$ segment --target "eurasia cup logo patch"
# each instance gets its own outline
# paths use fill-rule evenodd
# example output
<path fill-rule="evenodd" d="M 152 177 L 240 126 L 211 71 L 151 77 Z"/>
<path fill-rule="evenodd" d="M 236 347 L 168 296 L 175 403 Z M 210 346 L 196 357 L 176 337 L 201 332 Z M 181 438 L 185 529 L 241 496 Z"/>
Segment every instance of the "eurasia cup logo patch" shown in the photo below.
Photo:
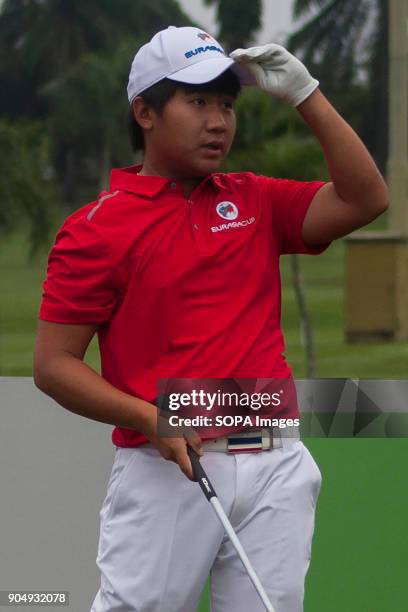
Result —
<path fill-rule="evenodd" d="M 237 218 L 239 213 L 237 206 L 233 203 L 228 201 L 224 201 L 217 204 L 216 211 L 220 217 L 226 220 L 233 220 Z"/>
<path fill-rule="evenodd" d="M 197 33 L 197 38 L 198 37 L 205 42 L 206 41 L 214 41 L 214 38 L 206 32 L 202 32 L 198 34 Z"/>

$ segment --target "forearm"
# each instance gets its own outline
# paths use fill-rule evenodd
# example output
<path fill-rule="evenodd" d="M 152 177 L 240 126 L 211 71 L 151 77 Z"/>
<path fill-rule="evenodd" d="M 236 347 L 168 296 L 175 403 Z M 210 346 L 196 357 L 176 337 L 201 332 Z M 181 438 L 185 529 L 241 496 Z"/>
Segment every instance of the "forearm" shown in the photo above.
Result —
<path fill-rule="evenodd" d="M 153 412 L 155 408 L 152 404 L 123 392 L 114 387 L 80 359 L 68 354 L 62 354 L 52 358 L 48 365 L 35 375 L 35 384 L 44 392 L 69 411 L 90 419 L 112 425 L 143 431 L 148 421 L 151 423 Z"/>
<path fill-rule="evenodd" d="M 318 88 L 313 94 L 296 108 L 309 126 L 322 146 L 332 183 L 339 197 L 350 204 L 354 204 L 375 211 L 382 211 L 388 206 L 388 190 L 386 184 L 369 152 L 358 136 L 351 127 L 337 112 Z"/>
<path fill-rule="evenodd" d="M 69 411 L 90 419 L 108 424 L 136 430 L 144 434 L 156 448 L 164 459 L 177 463 L 184 474 L 190 479 L 194 479 L 192 468 L 186 446 L 187 442 L 200 455 L 202 455 L 201 440 L 197 433 L 192 430 L 187 431 L 174 428 L 173 436 L 168 436 L 167 421 L 160 418 L 158 407 L 141 399 L 120 391 L 105 380 L 78 357 L 63 350 L 42 362 L 38 356 L 34 362 L 34 379 L 36 386 Z M 164 428 L 159 436 L 158 430 L 159 419 Z"/>

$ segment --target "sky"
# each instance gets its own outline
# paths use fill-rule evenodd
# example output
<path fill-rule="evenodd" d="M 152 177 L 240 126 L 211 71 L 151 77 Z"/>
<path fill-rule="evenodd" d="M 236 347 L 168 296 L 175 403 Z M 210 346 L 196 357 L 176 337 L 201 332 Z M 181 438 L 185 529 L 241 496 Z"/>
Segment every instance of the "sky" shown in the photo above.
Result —
<path fill-rule="evenodd" d="M 283 43 L 285 39 L 285 35 L 291 31 L 291 26 L 292 22 L 291 15 L 293 0 L 263 0 L 263 26 L 258 35 L 256 41 L 257 44 L 265 44 L 269 42 Z M 215 17 L 216 13 L 216 7 L 205 7 L 203 0 L 179 0 L 179 3 L 187 14 L 199 23 L 211 33 L 216 35 L 217 29 Z"/>

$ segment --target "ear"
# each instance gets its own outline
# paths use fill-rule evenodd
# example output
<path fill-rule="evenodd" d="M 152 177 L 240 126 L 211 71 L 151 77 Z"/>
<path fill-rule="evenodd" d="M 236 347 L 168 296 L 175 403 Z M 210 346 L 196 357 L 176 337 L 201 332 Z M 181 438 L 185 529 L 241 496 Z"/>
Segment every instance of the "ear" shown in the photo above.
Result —
<path fill-rule="evenodd" d="M 148 107 L 142 97 L 138 96 L 133 100 L 132 105 L 134 117 L 137 122 L 143 130 L 151 130 L 153 126 L 153 120 L 154 110 Z"/>

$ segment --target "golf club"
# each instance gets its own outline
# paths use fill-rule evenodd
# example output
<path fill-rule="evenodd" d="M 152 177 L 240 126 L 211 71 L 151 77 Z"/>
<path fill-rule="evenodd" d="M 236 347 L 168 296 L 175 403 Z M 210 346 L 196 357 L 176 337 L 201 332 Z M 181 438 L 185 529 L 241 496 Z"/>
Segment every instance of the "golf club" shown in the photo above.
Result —
<path fill-rule="evenodd" d="M 269 612 L 275 612 L 273 607 L 259 579 L 246 554 L 230 522 L 221 505 L 214 489 L 207 475 L 200 462 L 198 454 L 189 446 L 187 446 L 188 455 L 191 461 L 194 477 L 199 484 L 204 494 L 213 507 L 217 515 L 239 556 L 248 574 L 266 609 Z"/>

